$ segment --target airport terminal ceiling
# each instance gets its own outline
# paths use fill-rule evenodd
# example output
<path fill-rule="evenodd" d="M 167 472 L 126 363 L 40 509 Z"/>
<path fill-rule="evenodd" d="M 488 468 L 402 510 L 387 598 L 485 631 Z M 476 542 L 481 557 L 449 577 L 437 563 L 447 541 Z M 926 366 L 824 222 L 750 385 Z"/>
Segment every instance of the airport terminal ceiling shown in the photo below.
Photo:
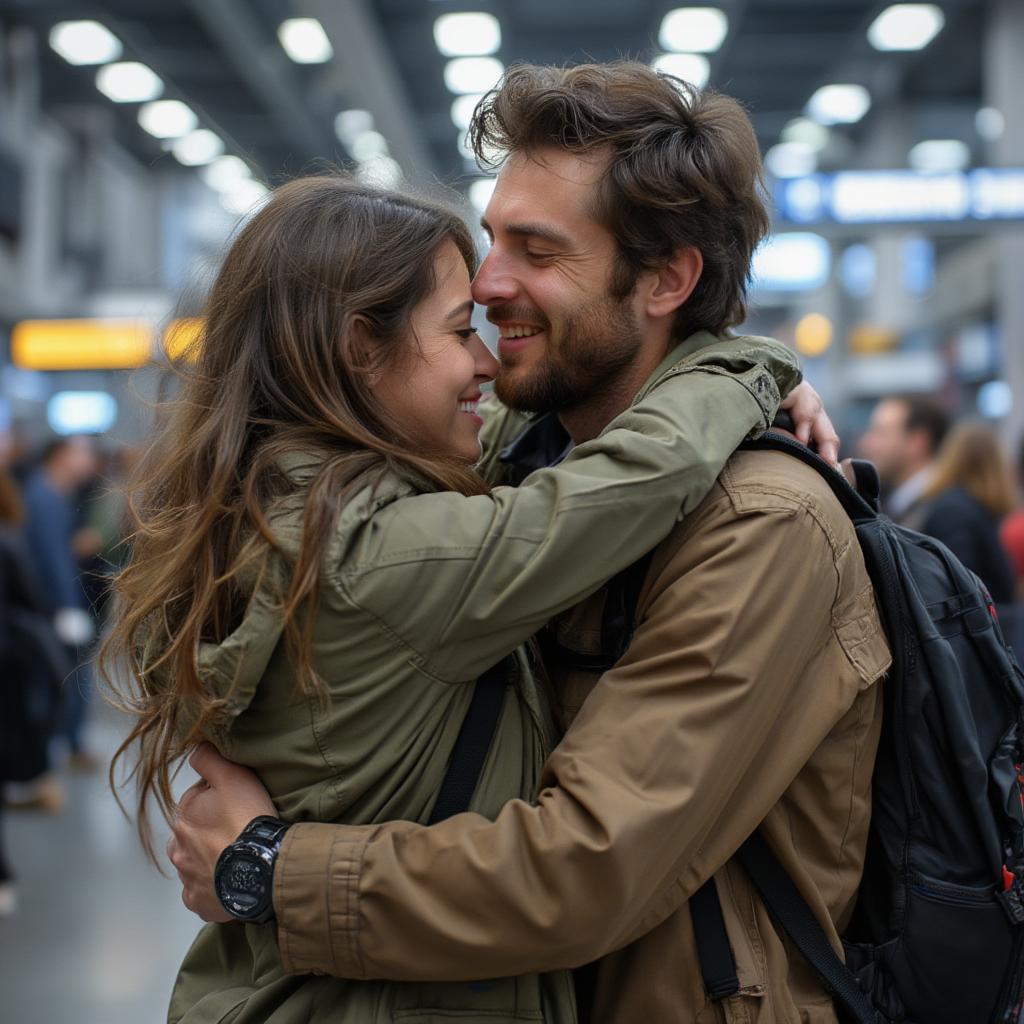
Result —
<path fill-rule="evenodd" d="M 111 106 L 93 85 L 94 68 L 71 66 L 44 44 L 52 25 L 66 20 L 95 19 L 108 27 L 124 43 L 123 59 L 143 62 L 164 81 L 163 97 L 183 100 L 226 142 L 227 150 L 251 162 L 259 175 L 272 183 L 326 162 L 348 162 L 350 155 L 335 133 L 335 116 L 346 107 L 371 107 L 383 92 L 393 101 L 384 113 L 393 149 L 409 155 L 417 179 L 455 182 L 473 172 L 459 150 L 459 131 L 450 117 L 453 98 L 444 81 L 445 60 L 433 42 L 432 27 L 439 14 L 469 10 L 492 13 L 501 25 L 501 42 L 495 56 L 506 65 L 517 60 L 558 63 L 633 57 L 649 60 L 659 53 L 659 25 L 673 4 L 664 0 L 507 0 L 467 4 L 444 0 L 359 0 L 282 3 L 271 0 L 103 0 L 0 0 L 0 20 L 8 31 L 20 23 L 37 29 L 46 66 L 42 79 L 44 109 L 72 125 L 90 108 Z M 857 140 L 870 128 L 873 111 L 904 101 L 915 113 L 910 135 L 927 140 L 943 125 L 945 136 L 967 134 L 982 94 L 982 41 L 987 4 L 979 0 L 944 0 L 945 27 L 925 50 L 881 55 L 867 43 L 866 28 L 887 4 L 871 0 L 725 0 L 717 5 L 728 17 L 728 32 L 720 47 L 705 56 L 710 85 L 739 98 L 750 110 L 763 150 L 777 143 L 784 126 L 799 116 L 813 91 L 828 82 L 855 81 L 870 88 L 873 109 L 860 121 L 835 133 L 832 146 L 822 154 L 823 167 L 858 165 Z M 275 34 L 286 17 L 318 16 L 333 46 L 333 61 L 298 65 L 284 56 Z M 172 159 L 136 122 L 133 105 L 116 109 L 116 133 L 121 143 L 145 163 Z"/>

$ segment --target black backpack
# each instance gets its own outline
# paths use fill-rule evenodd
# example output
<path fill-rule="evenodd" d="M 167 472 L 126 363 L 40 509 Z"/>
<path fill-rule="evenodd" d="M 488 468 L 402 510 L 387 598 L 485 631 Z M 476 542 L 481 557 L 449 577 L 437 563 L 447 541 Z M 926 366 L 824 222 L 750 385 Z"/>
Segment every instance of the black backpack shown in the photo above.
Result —
<path fill-rule="evenodd" d="M 868 463 L 856 463 L 857 489 L 807 448 L 773 431 L 744 447 L 787 452 L 821 473 L 854 523 L 894 660 L 884 686 L 883 731 L 873 779 L 873 808 L 865 871 L 853 920 L 843 935 L 846 965 L 835 954 L 812 913 L 757 831 L 736 854 L 778 925 L 813 966 L 833 995 L 839 1012 L 858 1024 L 992 1024 L 1019 1021 L 1024 993 L 1024 675 L 1004 638 L 986 586 L 937 540 L 898 526 L 877 512 L 877 475 Z M 703 973 L 711 997 L 721 999 L 739 989 L 712 880 L 690 900 Z"/>

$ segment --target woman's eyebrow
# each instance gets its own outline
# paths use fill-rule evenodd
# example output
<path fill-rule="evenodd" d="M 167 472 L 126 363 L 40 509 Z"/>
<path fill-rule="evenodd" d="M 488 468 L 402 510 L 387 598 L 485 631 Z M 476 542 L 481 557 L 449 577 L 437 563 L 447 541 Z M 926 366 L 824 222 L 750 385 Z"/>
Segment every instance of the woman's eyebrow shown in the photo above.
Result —
<path fill-rule="evenodd" d="M 451 321 L 461 317 L 467 313 L 471 313 L 474 308 L 474 301 L 468 300 L 455 308 L 447 315 L 446 320 Z"/>

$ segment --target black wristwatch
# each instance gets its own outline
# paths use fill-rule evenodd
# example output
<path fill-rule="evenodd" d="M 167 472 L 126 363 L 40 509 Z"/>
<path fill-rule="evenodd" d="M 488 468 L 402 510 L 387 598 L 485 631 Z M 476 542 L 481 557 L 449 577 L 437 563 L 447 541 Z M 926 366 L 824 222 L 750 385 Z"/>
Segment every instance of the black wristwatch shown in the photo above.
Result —
<path fill-rule="evenodd" d="M 250 822 L 235 841 L 222 852 L 215 867 L 214 882 L 216 893 L 224 909 L 236 919 L 244 922 L 265 923 L 273 918 L 272 882 L 275 864 L 288 823 L 270 816 L 258 816 Z"/>

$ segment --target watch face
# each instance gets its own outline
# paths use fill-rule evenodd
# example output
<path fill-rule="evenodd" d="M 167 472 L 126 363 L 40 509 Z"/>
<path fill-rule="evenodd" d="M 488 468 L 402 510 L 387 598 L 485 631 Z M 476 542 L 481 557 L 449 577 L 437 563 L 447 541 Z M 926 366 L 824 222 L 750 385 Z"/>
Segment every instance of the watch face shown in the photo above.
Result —
<path fill-rule="evenodd" d="M 218 895 L 228 910 L 241 918 L 259 914 L 264 907 L 268 897 L 268 865 L 258 856 L 236 851 L 218 873 L 217 880 Z"/>

